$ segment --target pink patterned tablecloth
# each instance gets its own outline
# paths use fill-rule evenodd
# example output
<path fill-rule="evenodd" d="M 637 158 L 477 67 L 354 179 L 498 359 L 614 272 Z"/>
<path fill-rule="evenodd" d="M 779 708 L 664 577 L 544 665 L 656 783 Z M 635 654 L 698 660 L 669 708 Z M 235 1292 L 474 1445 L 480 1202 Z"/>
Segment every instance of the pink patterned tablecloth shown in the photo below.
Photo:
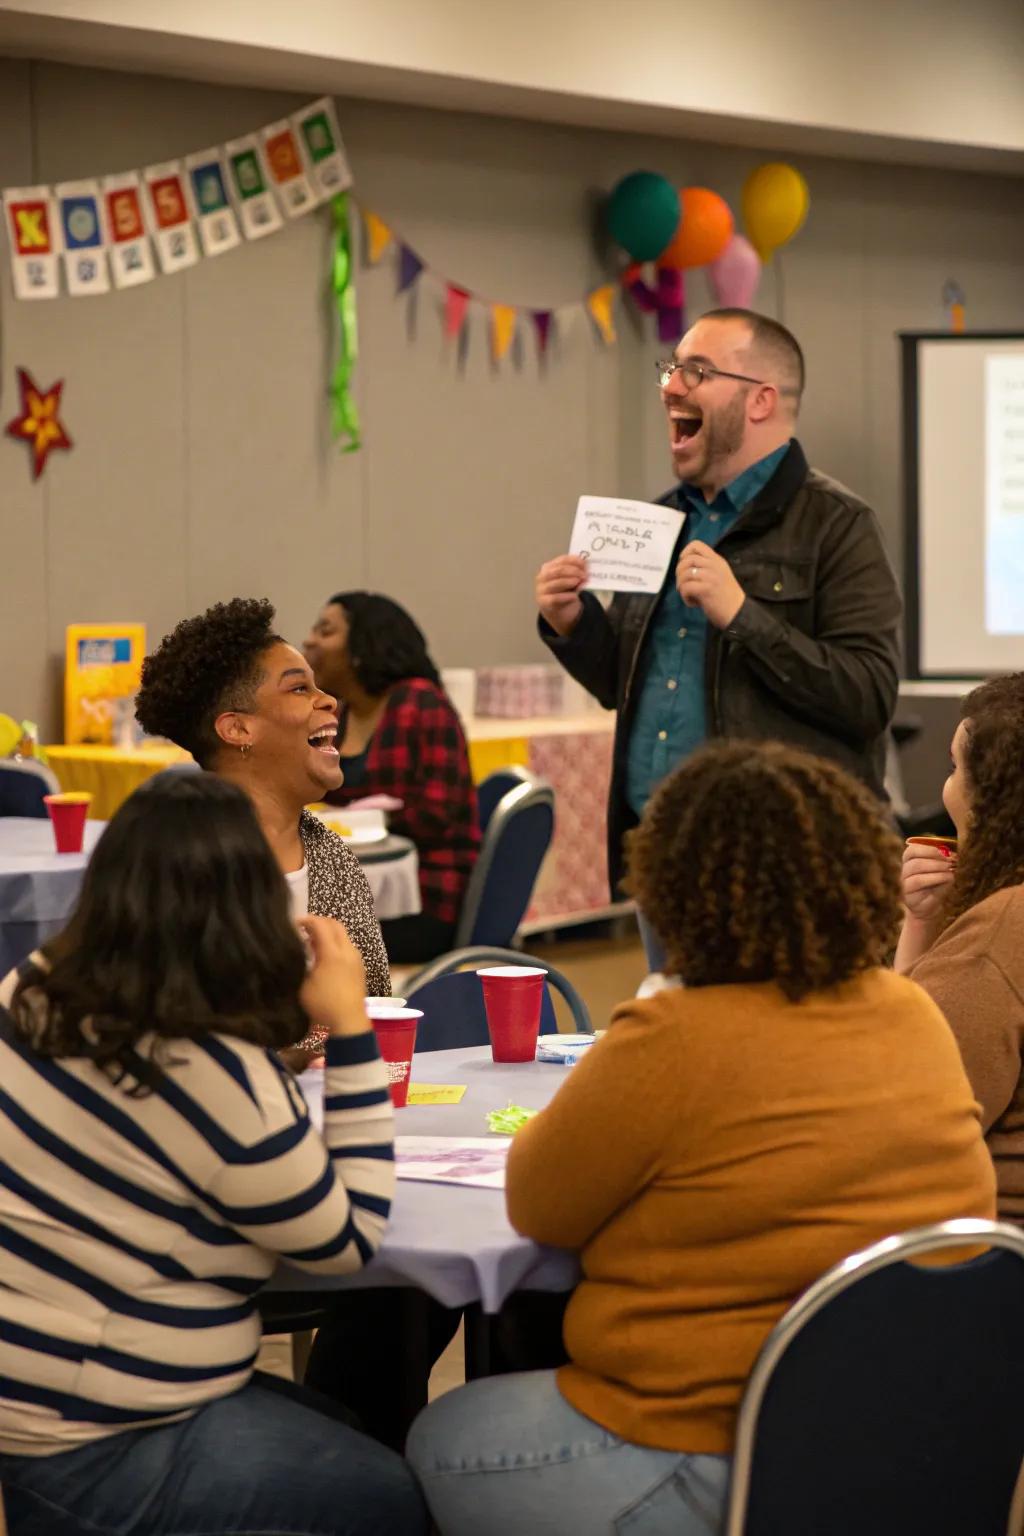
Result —
<path fill-rule="evenodd" d="M 611 732 L 534 736 L 529 743 L 529 768 L 534 774 L 552 784 L 556 793 L 554 838 L 539 876 L 526 921 L 569 916 L 606 907 L 610 900 L 606 846 L 607 801 L 611 774 L 613 737 Z"/>

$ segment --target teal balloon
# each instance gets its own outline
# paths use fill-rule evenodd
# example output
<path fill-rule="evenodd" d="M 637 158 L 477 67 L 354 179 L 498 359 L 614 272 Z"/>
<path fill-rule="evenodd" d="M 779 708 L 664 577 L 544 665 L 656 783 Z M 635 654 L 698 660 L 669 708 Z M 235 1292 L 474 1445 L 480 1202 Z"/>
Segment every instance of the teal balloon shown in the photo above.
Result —
<path fill-rule="evenodd" d="M 626 250 L 634 261 L 651 261 L 657 258 L 674 237 L 681 218 L 681 206 L 678 191 L 667 179 L 655 173 L 639 171 L 629 174 L 617 184 L 610 196 L 607 211 L 607 227 L 614 241 Z"/>

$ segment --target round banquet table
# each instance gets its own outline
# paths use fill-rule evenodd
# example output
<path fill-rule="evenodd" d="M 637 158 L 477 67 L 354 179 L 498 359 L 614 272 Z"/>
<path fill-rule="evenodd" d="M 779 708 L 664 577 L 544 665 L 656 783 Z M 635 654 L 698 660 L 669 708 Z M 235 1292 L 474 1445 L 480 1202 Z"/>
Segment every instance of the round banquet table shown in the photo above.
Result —
<path fill-rule="evenodd" d="M 497 1313 L 509 1295 L 519 1289 L 563 1292 L 571 1289 L 580 1276 L 576 1253 L 541 1246 L 515 1233 L 506 1216 L 504 1191 L 399 1179 L 388 1229 L 378 1253 L 367 1267 L 351 1277 L 312 1276 L 281 1263 L 268 1288 L 274 1292 L 416 1286 L 447 1307 L 464 1307 L 476 1301 L 485 1313 Z M 396 1136 L 487 1136 L 486 1113 L 512 1102 L 530 1108 L 544 1108 L 571 1067 L 548 1063 L 494 1064 L 489 1046 L 417 1053 L 413 1060 L 412 1083 L 466 1084 L 468 1089 L 459 1105 L 410 1105 L 396 1111 Z M 324 1072 L 314 1068 L 300 1078 L 315 1123 L 322 1123 Z"/>
<path fill-rule="evenodd" d="M 49 818 L 0 818 L 0 980 L 42 943 L 60 931 L 72 913 L 89 855 L 103 831 L 106 823 L 88 820 L 82 854 L 56 854 Z M 352 847 L 369 882 L 379 919 L 409 915 L 421 911 L 418 875 L 418 857 L 414 845 L 406 839 L 390 836 L 382 842 Z"/>

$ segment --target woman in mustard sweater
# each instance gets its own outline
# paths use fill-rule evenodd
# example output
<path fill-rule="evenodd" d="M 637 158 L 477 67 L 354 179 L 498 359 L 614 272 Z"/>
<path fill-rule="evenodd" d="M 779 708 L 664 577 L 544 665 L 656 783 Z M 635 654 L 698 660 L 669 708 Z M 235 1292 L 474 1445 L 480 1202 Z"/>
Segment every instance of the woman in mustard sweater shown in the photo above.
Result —
<path fill-rule="evenodd" d="M 994 1176 L 957 1046 L 940 1012 L 921 990 L 882 965 L 900 929 L 899 848 L 872 798 L 835 766 L 779 746 L 732 743 L 706 748 L 667 780 L 652 801 L 631 849 L 632 888 L 684 986 L 618 1007 L 609 1031 L 572 1070 L 555 1098 L 516 1138 L 508 1164 L 507 1199 L 512 1225 L 539 1242 L 580 1249 L 584 1274 L 565 1315 L 567 1367 L 476 1382 L 438 1400 L 416 1422 L 407 1449 L 443 1536 L 522 1536 L 522 1531 L 704 1536 L 719 1529 L 728 1480 L 736 1411 L 748 1375 L 765 1337 L 796 1297 L 835 1262 L 891 1233 L 959 1216 L 994 1216 Z"/>

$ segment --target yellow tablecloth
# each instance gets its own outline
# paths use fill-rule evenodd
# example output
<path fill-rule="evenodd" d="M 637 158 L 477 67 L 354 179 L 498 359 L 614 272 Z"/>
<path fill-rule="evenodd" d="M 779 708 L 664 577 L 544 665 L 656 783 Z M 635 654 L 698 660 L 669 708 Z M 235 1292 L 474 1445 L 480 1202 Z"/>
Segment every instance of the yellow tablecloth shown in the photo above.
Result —
<path fill-rule="evenodd" d="M 152 746 L 131 750 L 89 745 L 61 745 L 47 747 L 47 758 L 64 791 L 89 792 L 92 796 L 89 812 L 90 818 L 108 822 L 123 802 L 145 781 L 168 766 L 190 760 L 189 754 L 174 746 Z"/>
<path fill-rule="evenodd" d="M 89 792 L 93 796 L 89 811 L 90 818 L 109 821 L 120 806 L 143 782 L 170 765 L 189 760 L 189 755 L 177 747 L 148 747 L 132 750 L 100 746 L 47 746 L 48 759 L 64 791 Z M 469 742 L 470 765 L 476 783 L 497 769 L 512 765 L 526 766 L 529 760 L 529 744 L 527 739 L 509 739 Z"/>

